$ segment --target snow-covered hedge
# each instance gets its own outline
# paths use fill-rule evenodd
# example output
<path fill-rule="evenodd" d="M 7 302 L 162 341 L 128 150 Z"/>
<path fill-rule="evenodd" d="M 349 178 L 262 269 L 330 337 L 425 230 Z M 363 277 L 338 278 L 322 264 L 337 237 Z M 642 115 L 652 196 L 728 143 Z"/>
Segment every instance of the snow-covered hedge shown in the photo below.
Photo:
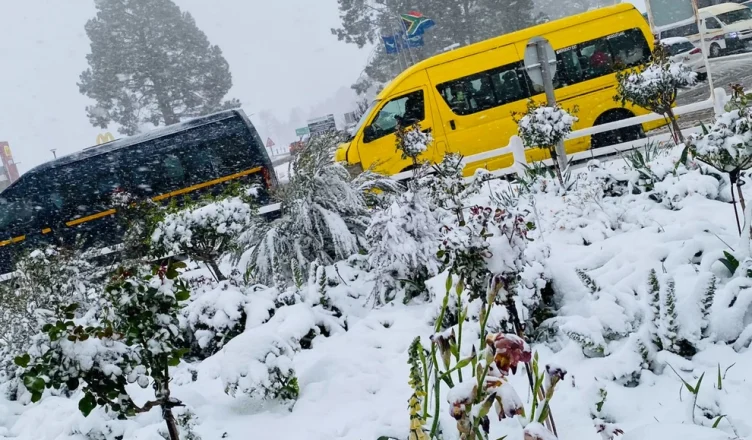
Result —
<path fill-rule="evenodd" d="M 526 147 L 531 148 L 535 147 L 548 148 L 552 148 L 560 142 L 564 140 L 572 131 L 574 123 L 579 120 L 557 104 L 553 107 L 542 104 L 536 104 L 531 101 L 528 105 L 528 110 L 520 119 L 518 123 L 518 131 Z"/>

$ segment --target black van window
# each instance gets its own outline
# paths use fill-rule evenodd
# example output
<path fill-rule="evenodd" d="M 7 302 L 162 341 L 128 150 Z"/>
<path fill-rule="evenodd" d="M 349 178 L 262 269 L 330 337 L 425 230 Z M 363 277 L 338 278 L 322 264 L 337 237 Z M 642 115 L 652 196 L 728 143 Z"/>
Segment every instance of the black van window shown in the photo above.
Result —
<path fill-rule="evenodd" d="M 521 63 L 514 63 L 450 81 L 438 85 L 437 89 L 454 114 L 461 115 L 469 115 L 530 97 L 528 83 L 520 73 Z"/>
<path fill-rule="evenodd" d="M 638 29 L 631 29 L 604 37 L 557 50 L 557 71 L 555 79 L 555 87 L 567 86 L 613 73 L 617 70 L 642 64 L 648 60 L 651 54 L 649 45 L 642 32 Z"/>

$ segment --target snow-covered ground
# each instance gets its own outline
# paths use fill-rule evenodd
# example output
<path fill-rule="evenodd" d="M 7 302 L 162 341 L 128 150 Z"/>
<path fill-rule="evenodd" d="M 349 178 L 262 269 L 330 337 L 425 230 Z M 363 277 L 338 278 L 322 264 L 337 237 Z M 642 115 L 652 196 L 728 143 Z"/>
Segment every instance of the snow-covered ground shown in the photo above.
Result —
<path fill-rule="evenodd" d="M 623 162 L 608 163 L 609 173 L 595 166 L 584 172 L 580 184 L 566 195 L 542 189 L 528 202 L 536 217 L 535 244 L 550 246 L 550 256 L 541 260 L 557 294 L 559 328 L 587 335 L 603 345 L 603 356 L 586 357 L 581 346 L 560 334 L 533 347 L 543 362 L 564 366 L 568 372 L 553 399 L 551 408 L 561 439 L 601 440 L 593 425 L 593 415 L 624 430 L 626 440 L 670 439 L 697 440 L 752 438 L 752 423 L 748 415 L 752 385 L 746 378 L 752 366 L 752 354 L 748 350 L 752 279 L 733 277 L 719 260 L 725 251 L 741 250 L 727 182 L 697 170 L 674 176 L 671 170 L 681 151 L 674 149 L 652 163 L 652 171 L 665 178 L 655 186 L 660 202 L 643 194 L 606 197 L 602 191 L 605 176 L 631 177 Z M 368 298 L 374 286 L 365 273 L 343 262 L 327 268 L 327 277 L 338 281 L 327 291 L 331 302 L 344 314 L 341 320 L 322 310 L 303 286 L 299 304 L 278 307 L 273 317 L 275 289 L 254 290 L 223 284 L 196 297 L 185 319 L 195 324 L 208 315 L 212 328 L 222 328 L 240 319 L 239 308 L 248 314 L 245 332 L 228 343 L 219 353 L 200 363 L 183 363 L 173 371 L 172 395 L 184 402 L 193 413 L 193 431 L 203 439 L 275 439 L 346 440 L 406 439 L 409 428 L 407 401 L 411 395 L 407 349 L 417 335 L 427 348 L 446 275 L 432 280 L 436 301 L 406 305 L 397 303 L 375 308 Z M 35 405 L 0 400 L 0 437 L 23 440 L 94 439 L 160 439 L 165 425 L 157 410 L 128 421 L 113 420 L 98 408 L 87 418 L 78 411 L 76 394 L 71 398 L 48 396 Z M 689 360 L 667 352 L 651 353 L 654 373 L 644 367 L 636 342 L 649 317 L 648 274 L 652 268 L 663 282 L 671 277 L 675 282 L 680 336 L 692 342 L 701 350 Z M 263 381 L 270 358 L 265 356 L 269 345 L 280 347 L 272 362 L 295 369 L 301 393 L 295 404 L 253 399 L 238 391 L 233 398 L 226 390 Z M 491 419 L 491 439 L 523 440 L 521 423 L 514 419 Z M 719 282 L 703 339 L 702 297 L 713 275 Z M 489 206 L 491 196 L 509 190 L 507 182 L 491 181 L 472 202 Z M 510 378 L 526 405 L 531 402 L 524 368 Z M 445 439 L 458 439 L 446 400 L 440 417 Z M 671 368 L 693 386 L 703 377 L 693 414 L 694 399 Z M 314 327 L 326 328 L 328 336 L 318 335 L 307 348 L 300 341 Z M 466 330 L 462 352 L 469 352 L 478 335 Z M 194 278 L 208 273 L 200 267 L 187 275 Z M 595 281 L 588 287 L 577 271 Z M 147 399 L 145 392 L 136 387 L 132 393 Z M 617 334 L 607 342 L 600 335 Z M 223 263 L 227 273 L 231 269 L 229 260 Z M 709 428 L 722 415 L 716 429 Z"/>

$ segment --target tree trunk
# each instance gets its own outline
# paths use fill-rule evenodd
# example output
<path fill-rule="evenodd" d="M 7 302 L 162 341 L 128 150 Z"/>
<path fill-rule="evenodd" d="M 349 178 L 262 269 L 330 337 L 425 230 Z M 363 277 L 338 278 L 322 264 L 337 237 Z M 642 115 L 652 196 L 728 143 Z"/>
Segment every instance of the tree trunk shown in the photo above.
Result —
<path fill-rule="evenodd" d="M 209 266 L 210 270 L 211 271 L 212 271 L 215 278 L 218 282 L 225 281 L 227 278 L 224 276 L 215 260 L 214 259 L 210 259 L 206 261 L 207 266 Z"/>
<path fill-rule="evenodd" d="M 684 144 L 685 140 L 675 116 L 672 108 L 669 107 L 665 112 L 671 122 L 674 132 L 675 139 L 677 143 Z"/>
<path fill-rule="evenodd" d="M 169 435 L 171 440 L 180 440 L 178 427 L 176 421 L 172 412 L 170 408 L 163 407 L 163 418 L 167 425 Z"/>

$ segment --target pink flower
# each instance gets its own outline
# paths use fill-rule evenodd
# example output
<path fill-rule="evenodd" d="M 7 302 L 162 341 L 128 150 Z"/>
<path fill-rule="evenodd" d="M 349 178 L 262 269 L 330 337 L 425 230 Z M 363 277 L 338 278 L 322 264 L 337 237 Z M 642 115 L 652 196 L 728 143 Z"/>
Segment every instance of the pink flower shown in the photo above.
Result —
<path fill-rule="evenodd" d="M 532 358 L 532 353 L 529 347 L 524 340 L 517 336 L 512 334 L 499 334 L 494 335 L 492 334 L 487 337 L 487 342 L 494 350 L 494 361 L 501 374 L 508 375 L 510 370 L 515 375 L 519 362 L 530 362 Z"/>

